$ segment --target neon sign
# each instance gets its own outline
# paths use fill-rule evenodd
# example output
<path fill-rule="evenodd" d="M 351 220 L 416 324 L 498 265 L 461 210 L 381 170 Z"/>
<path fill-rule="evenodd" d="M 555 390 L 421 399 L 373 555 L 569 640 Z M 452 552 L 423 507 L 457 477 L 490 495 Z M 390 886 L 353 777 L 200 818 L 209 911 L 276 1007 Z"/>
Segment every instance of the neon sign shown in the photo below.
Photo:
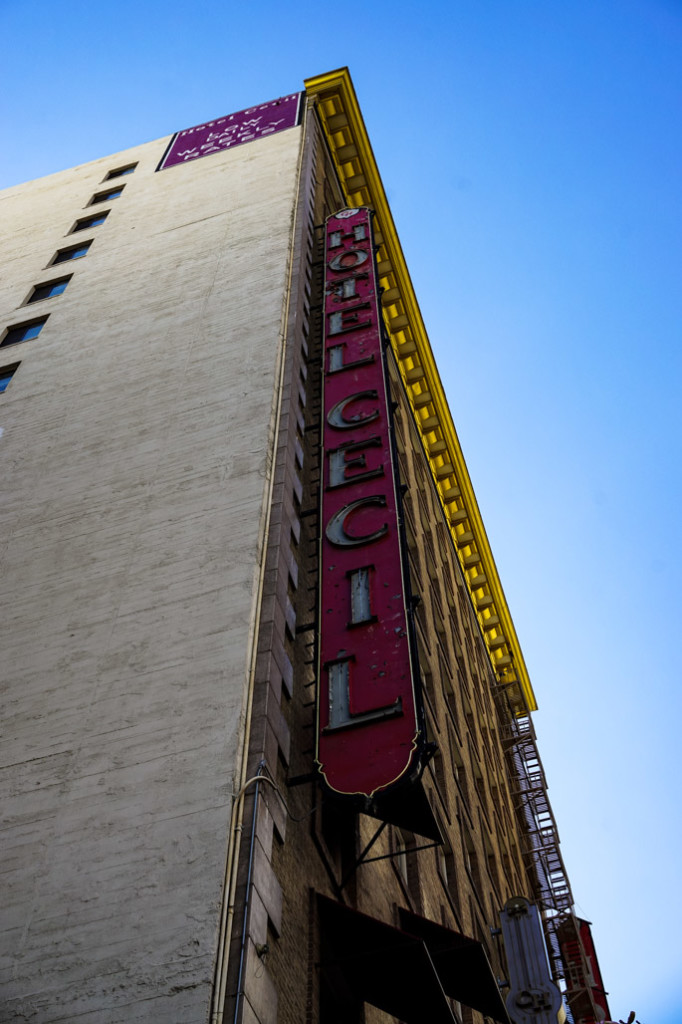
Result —
<path fill-rule="evenodd" d="M 338 793 L 372 797 L 417 769 L 420 732 L 417 716 L 404 583 L 388 393 L 370 212 L 365 208 L 342 210 L 326 222 L 325 266 L 323 402 L 323 476 L 321 484 L 321 509 L 317 764 L 327 784 Z"/>

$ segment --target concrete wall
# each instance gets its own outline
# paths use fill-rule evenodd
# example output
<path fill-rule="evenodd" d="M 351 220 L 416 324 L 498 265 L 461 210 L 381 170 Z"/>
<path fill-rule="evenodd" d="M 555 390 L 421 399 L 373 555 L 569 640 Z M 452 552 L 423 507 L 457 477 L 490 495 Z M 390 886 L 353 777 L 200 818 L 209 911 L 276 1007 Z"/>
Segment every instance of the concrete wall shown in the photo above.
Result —
<path fill-rule="evenodd" d="M 0 215 L 7 240 L 0 258 L 0 329 L 50 313 L 39 338 L 0 349 L 0 366 L 22 362 L 0 403 L 0 580 L 4 706 L 0 783 L 3 903 L 0 948 L 1 1021 L 202 1023 L 208 1016 L 233 787 L 238 767 L 264 542 L 300 128 L 155 174 L 166 139 L 10 190 L 0 196 Z M 110 183 L 126 185 L 103 226 L 67 235 L 110 169 L 137 161 L 135 172 Z M 34 284 L 73 273 L 64 294 L 20 309 Z M 56 249 L 93 238 L 87 257 L 47 269 Z"/>

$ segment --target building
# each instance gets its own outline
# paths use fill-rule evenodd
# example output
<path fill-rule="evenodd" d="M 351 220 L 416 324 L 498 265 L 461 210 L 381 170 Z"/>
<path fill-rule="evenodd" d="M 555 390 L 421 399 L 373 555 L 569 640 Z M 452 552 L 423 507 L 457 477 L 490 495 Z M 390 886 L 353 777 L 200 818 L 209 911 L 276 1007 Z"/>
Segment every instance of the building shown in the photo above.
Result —
<path fill-rule="evenodd" d="M 7 679 L 2 781 L 6 910 L 2 925 L 4 1020 L 46 1022 L 259 1022 L 265 1024 L 507 1020 L 506 997 L 516 1022 L 556 1020 L 555 982 L 568 985 L 568 960 L 586 956 L 581 922 L 564 942 L 572 901 L 530 716 L 535 699 L 351 82 L 344 69 L 308 80 L 303 91 L 16 188 L 1 197 L 9 231 L 2 256 L 0 360 L 3 481 L 3 661 Z M 532 910 L 546 937 L 509 939 L 500 924 L 509 929 Z M 592 987 L 581 984 L 581 1021 L 600 1018 Z"/>

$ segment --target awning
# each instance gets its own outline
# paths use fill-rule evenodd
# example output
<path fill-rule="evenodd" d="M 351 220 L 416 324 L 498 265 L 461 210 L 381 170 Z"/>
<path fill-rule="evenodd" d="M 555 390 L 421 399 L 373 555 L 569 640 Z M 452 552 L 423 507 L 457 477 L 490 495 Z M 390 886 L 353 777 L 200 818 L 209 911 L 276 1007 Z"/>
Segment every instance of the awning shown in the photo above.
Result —
<path fill-rule="evenodd" d="M 482 945 L 410 913 L 410 925 L 400 929 L 318 895 L 322 944 L 321 967 L 328 985 L 342 984 L 356 999 L 376 1006 L 407 1024 L 455 1024 L 456 1020 L 447 999 L 447 995 L 487 1014 L 503 1024 L 510 1024 Z"/>
<path fill-rule="evenodd" d="M 405 932 L 418 936 L 425 942 L 439 975 L 444 991 L 451 997 L 462 1003 L 503 1024 L 509 1024 L 509 1017 L 498 985 L 483 944 L 478 941 L 451 930 L 401 908 L 399 912 L 402 926 Z"/>
<path fill-rule="evenodd" d="M 443 837 L 420 778 L 385 793 L 379 794 L 362 808 L 364 813 L 439 843 L 443 843 Z"/>

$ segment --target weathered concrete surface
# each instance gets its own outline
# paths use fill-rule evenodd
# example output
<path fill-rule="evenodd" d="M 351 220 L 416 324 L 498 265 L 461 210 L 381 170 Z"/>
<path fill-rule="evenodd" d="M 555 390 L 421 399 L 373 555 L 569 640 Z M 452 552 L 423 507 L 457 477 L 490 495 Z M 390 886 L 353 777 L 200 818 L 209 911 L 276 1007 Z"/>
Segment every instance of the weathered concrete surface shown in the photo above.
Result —
<path fill-rule="evenodd" d="M 0 785 L 3 905 L 0 946 L 1 1020 L 90 1024 L 204 1022 L 208 1014 L 234 776 L 239 761 L 271 457 L 280 340 L 300 133 L 296 129 L 156 174 L 166 139 L 11 190 L 0 197 L 5 243 L 0 284 L 0 329 L 49 312 L 50 317 L 39 338 L 0 351 L 0 364 L 22 363 L 0 404 L 2 494 L 0 519 L 3 709 Z M 67 236 L 109 169 L 139 160 L 135 173 L 115 181 L 126 186 L 103 226 Z M 20 309 L 33 284 L 73 273 L 64 295 Z M 56 249 L 93 237 L 87 258 L 46 269 Z"/>

